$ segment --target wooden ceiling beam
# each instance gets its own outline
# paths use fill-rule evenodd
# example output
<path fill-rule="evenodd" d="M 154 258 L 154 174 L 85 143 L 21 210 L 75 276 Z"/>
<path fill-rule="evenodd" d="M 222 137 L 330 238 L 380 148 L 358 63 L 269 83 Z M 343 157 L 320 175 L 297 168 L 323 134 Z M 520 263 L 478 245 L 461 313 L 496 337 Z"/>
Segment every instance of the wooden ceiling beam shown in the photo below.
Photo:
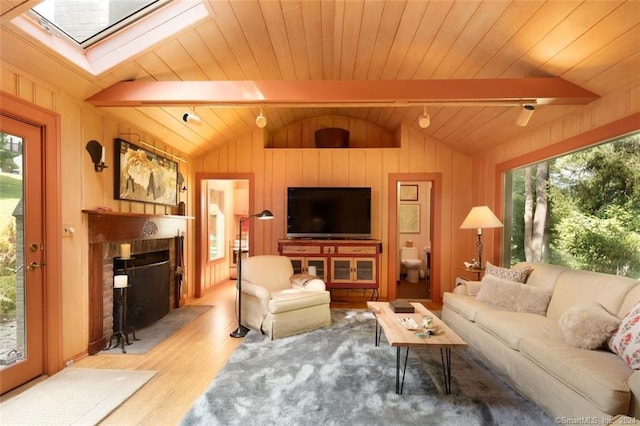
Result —
<path fill-rule="evenodd" d="M 576 105 L 587 104 L 599 98 L 599 96 L 561 78 L 525 78 L 521 79 L 466 79 L 432 80 L 325 80 L 303 81 L 299 80 L 235 81 L 125 81 L 116 83 L 86 99 L 89 104 L 101 107 L 185 106 L 234 107 L 240 106 L 305 107 L 332 106 L 403 106 L 436 104 L 511 105 L 530 103 L 535 104 Z"/>

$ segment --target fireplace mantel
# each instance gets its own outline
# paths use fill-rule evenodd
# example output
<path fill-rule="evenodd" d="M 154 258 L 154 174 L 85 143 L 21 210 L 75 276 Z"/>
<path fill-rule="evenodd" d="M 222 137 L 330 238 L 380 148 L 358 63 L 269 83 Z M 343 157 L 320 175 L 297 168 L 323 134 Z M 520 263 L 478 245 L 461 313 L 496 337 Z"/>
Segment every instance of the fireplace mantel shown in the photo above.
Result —
<path fill-rule="evenodd" d="M 82 210 L 88 215 L 89 223 L 89 243 L 103 243 L 136 240 L 171 238 L 182 235 L 186 232 L 187 220 L 193 217 L 170 215 L 155 215 L 95 210 Z"/>
<path fill-rule="evenodd" d="M 157 215 L 116 212 L 104 210 L 82 210 L 88 216 L 88 236 L 89 250 L 88 255 L 89 273 L 89 335 L 88 354 L 94 354 L 105 348 L 107 336 L 104 336 L 103 327 L 103 269 L 104 247 L 105 243 L 113 243 L 129 241 L 175 238 L 186 235 L 187 221 L 193 217 L 169 215 Z"/>

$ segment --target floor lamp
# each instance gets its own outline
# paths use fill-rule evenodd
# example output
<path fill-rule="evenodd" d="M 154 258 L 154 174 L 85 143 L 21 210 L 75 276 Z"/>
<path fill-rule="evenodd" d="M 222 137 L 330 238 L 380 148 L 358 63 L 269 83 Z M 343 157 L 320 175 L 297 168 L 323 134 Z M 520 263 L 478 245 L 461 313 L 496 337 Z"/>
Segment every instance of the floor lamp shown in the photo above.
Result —
<path fill-rule="evenodd" d="M 268 210 L 264 210 L 261 212 L 244 218 L 240 218 L 239 225 L 239 233 L 238 237 L 239 241 L 238 247 L 237 268 L 238 301 L 237 319 L 238 323 L 238 328 L 229 334 L 230 336 L 236 338 L 245 337 L 249 331 L 249 329 L 242 325 L 242 280 L 242 228 L 243 224 L 249 221 L 253 216 L 260 220 L 264 220 L 273 219 L 273 214 Z"/>
<path fill-rule="evenodd" d="M 481 269 L 483 268 L 482 263 L 482 253 L 483 249 L 482 234 L 482 228 L 496 228 L 503 227 L 502 223 L 495 215 L 488 206 L 477 206 L 472 208 L 460 227 L 460 229 L 477 229 L 477 235 L 478 239 L 476 244 L 477 248 L 477 266 Z"/>

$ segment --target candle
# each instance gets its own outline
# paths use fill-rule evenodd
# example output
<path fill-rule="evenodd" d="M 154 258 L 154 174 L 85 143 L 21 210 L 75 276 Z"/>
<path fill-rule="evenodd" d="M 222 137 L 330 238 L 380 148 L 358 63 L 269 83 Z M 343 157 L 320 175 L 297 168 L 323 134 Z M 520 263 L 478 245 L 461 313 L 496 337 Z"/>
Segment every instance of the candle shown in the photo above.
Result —
<path fill-rule="evenodd" d="M 311 275 L 317 275 L 317 271 L 316 266 L 309 266 L 308 269 L 308 274 Z"/>
<path fill-rule="evenodd" d="M 128 286 L 128 276 L 126 275 L 115 275 L 114 278 L 114 288 L 124 288 Z"/>
<path fill-rule="evenodd" d="M 105 162 L 105 149 L 103 146 L 101 149 L 101 160 L 100 160 L 103 165 Z"/>
<path fill-rule="evenodd" d="M 126 243 L 127 244 L 121 244 L 120 247 L 120 258 L 123 259 L 127 260 L 131 258 L 131 248 L 130 244 Z"/>

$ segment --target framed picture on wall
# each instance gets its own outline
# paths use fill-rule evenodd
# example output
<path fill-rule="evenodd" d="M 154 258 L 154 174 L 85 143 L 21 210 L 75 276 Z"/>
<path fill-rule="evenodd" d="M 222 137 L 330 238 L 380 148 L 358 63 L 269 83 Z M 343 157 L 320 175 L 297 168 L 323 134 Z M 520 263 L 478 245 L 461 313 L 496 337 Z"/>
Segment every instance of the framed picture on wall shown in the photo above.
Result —
<path fill-rule="evenodd" d="M 407 234 L 415 234 L 420 233 L 420 204 L 400 204 L 398 211 L 398 218 L 399 232 Z"/>
<path fill-rule="evenodd" d="M 418 201 L 418 185 L 400 185 L 400 191 L 399 193 L 400 201 Z"/>
<path fill-rule="evenodd" d="M 178 164 L 173 161 L 121 139 L 116 138 L 114 144 L 114 163 L 115 167 L 114 174 L 114 199 L 125 200 L 176 206 L 178 201 L 177 190 Z"/>

